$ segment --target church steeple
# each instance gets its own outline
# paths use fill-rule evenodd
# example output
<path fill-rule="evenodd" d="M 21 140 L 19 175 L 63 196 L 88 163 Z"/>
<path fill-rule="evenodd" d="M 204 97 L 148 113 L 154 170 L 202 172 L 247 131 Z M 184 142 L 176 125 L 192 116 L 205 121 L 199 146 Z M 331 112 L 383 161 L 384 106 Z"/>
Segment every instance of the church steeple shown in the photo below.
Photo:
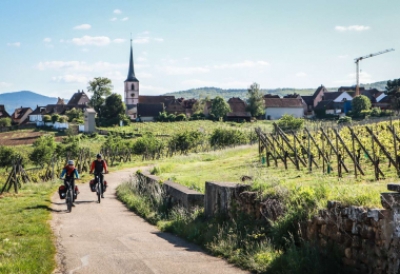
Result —
<path fill-rule="evenodd" d="M 132 44 L 132 38 L 131 41 L 130 56 L 129 69 L 127 79 L 126 78 L 125 82 L 139 82 L 139 81 L 136 77 L 134 71 L 133 53 Z"/>

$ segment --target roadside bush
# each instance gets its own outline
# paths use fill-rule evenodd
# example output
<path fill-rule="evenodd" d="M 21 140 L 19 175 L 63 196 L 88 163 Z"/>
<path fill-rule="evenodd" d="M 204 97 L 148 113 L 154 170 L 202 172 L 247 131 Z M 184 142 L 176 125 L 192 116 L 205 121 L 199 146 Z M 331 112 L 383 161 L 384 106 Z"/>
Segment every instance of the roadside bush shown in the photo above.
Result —
<path fill-rule="evenodd" d="M 283 130 L 298 130 L 303 128 L 304 126 L 304 119 L 300 118 L 295 118 L 294 116 L 286 114 L 285 114 L 275 123 Z"/>
<path fill-rule="evenodd" d="M 186 121 L 187 119 L 186 115 L 182 113 L 183 114 L 178 114 L 175 119 L 175 121 Z"/>
<path fill-rule="evenodd" d="M 29 156 L 29 159 L 38 166 L 44 167 L 45 165 L 50 163 L 51 162 L 56 148 L 56 144 L 53 136 L 51 135 L 45 135 L 40 137 L 32 144 L 33 148 L 34 148 L 32 152 Z"/>
<path fill-rule="evenodd" d="M 178 151 L 182 154 L 187 154 L 190 150 L 194 149 L 201 143 L 205 140 L 205 138 L 204 134 L 198 131 L 185 131 L 185 132 L 174 134 L 168 143 L 168 148 L 169 146 L 170 151 Z"/>
<path fill-rule="evenodd" d="M 373 107 L 371 110 L 371 116 L 376 117 L 380 117 L 382 112 L 380 108 L 378 107 Z"/>
<path fill-rule="evenodd" d="M 12 162 L 14 157 L 16 154 L 15 150 L 13 148 L 6 146 L 0 146 L 0 167 L 7 167 L 12 166 L 13 162 Z"/>
<path fill-rule="evenodd" d="M 132 148 L 133 153 L 137 155 L 143 155 L 144 158 L 150 157 L 154 159 L 155 158 L 160 156 L 164 147 L 164 143 L 160 140 L 156 138 L 153 134 L 149 133 L 146 133 L 145 135 L 139 138 L 133 143 Z"/>
<path fill-rule="evenodd" d="M 233 129 L 215 129 L 212 133 L 210 137 L 210 145 L 214 147 L 217 147 L 222 148 L 228 146 L 233 146 L 238 145 L 245 144 L 249 142 L 248 136 L 242 131 Z"/>
<path fill-rule="evenodd" d="M 352 118 L 348 116 L 343 116 L 339 118 L 337 122 L 338 124 L 345 123 L 350 123 L 352 122 Z"/>

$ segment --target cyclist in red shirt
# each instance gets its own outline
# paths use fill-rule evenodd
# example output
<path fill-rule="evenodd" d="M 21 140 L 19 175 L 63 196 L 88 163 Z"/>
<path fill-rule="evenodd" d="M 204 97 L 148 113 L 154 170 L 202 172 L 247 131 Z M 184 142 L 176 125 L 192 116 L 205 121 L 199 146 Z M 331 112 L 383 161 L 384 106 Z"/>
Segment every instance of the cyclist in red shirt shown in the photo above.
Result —
<path fill-rule="evenodd" d="M 104 178 L 103 173 L 108 173 L 107 166 L 106 162 L 102 159 L 102 155 L 101 154 L 97 154 L 96 158 L 98 159 L 96 160 L 94 160 L 91 165 L 90 173 L 92 174 L 92 173 L 99 176 L 101 189 L 101 197 L 104 198 Z"/>

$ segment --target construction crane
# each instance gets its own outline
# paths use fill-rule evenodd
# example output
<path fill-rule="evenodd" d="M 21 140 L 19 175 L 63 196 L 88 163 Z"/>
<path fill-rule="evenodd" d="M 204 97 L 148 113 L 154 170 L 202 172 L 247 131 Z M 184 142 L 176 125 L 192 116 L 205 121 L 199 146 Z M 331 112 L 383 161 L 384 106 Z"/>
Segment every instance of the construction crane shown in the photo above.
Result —
<path fill-rule="evenodd" d="M 386 50 L 371 54 L 354 59 L 356 64 L 356 91 L 355 96 L 360 95 L 359 90 L 359 61 L 363 60 L 364 59 L 372 57 L 386 53 L 393 51 L 395 50 L 392 48 L 390 49 L 386 49 Z"/>

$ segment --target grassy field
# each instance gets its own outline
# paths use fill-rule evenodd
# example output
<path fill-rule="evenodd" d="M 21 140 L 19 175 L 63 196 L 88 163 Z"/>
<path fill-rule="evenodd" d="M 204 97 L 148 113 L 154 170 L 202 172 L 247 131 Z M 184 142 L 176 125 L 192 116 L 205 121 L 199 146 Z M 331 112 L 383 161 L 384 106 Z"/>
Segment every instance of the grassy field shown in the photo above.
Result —
<path fill-rule="evenodd" d="M 53 241 L 54 237 L 51 230 L 49 222 L 51 217 L 50 212 L 50 196 L 56 190 L 56 185 L 51 183 L 43 183 L 39 184 L 30 184 L 24 185 L 18 194 L 6 194 L 0 197 L 0 273 L 51 273 L 55 267 L 54 254 L 55 256 L 55 247 Z"/>
<path fill-rule="evenodd" d="M 341 201 L 346 204 L 374 207 L 380 207 L 380 193 L 386 191 L 386 183 L 395 181 L 397 177 L 394 171 L 389 171 L 386 164 L 382 164 L 385 174 L 390 175 L 384 180 L 374 181 L 373 169 L 364 164 L 367 174 L 361 178 L 355 179 L 353 174 L 345 174 L 343 178 L 339 179 L 334 171 L 330 174 L 323 174 L 320 169 L 310 173 L 305 169 L 298 171 L 291 164 L 286 171 L 280 163 L 278 169 L 273 166 L 268 168 L 260 162 L 257 145 L 253 145 L 199 154 L 192 154 L 188 156 L 179 156 L 169 159 L 165 159 L 161 162 L 147 162 L 156 165 L 152 172 L 165 180 L 170 179 L 196 190 L 204 192 L 205 181 L 222 181 L 236 183 L 240 183 L 243 175 L 249 176 L 253 178 L 252 188 L 265 194 L 272 194 L 284 191 L 306 193 L 322 207 L 326 207 L 326 200 L 334 200 Z"/>
<path fill-rule="evenodd" d="M 202 121 L 197 121 L 167 122 L 159 122 L 137 123 L 133 123 L 129 126 L 124 127 L 104 128 L 99 129 L 112 132 L 128 133 L 141 134 L 145 133 L 150 132 L 156 135 L 171 135 L 178 132 L 189 131 L 200 131 L 209 135 L 214 129 L 219 128 L 237 129 L 248 130 L 254 130 L 255 127 L 260 127 L 266 132 L 270 132 L 272 129 L 272 121 L 259 121 L 251 123 L 222 122 L 215 122 L 208 120 L 200 120 Z"/>

